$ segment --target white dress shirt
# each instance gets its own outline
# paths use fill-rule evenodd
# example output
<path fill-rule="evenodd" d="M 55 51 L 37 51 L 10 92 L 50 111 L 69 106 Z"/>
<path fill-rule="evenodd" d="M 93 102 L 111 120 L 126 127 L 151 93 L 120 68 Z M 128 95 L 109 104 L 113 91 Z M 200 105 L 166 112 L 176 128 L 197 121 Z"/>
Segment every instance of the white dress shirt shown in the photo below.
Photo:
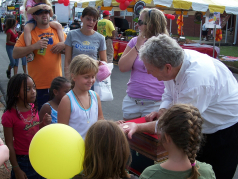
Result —
<path fill-rule="evenodd" d="M 202 132 L 206 134 L 216 133 L 215 132 L 229 127 L 233 125 L 238 122 L 238 85 L 236 80 L 233 75 L 225 65 L 221 62 L 205 54 L 200 53 L 196 51 L 184 49 L 185 56 L 180 70 L 175 79 L 176 80 L 164 81 L 165 86 L 165 90 L 162 99 L 162 103 L 159 108 L 164 108 L 168 109 L 171 105 L 176 104 L 190 104 L 198 108 L 204 120 Z"/>

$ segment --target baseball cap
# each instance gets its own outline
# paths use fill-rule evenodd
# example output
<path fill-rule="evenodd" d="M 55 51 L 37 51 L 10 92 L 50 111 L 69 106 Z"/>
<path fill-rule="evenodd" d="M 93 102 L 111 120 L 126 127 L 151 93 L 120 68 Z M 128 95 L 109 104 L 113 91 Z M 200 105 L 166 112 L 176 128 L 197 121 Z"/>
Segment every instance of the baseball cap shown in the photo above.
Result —
<path fill-rule="evenodd" d="M 103 13 L 103 15 L 111 15 L 109 11 L 105 10 Z"/>
<path fill-rule="evenodd" d="M 50 13 L 50 10 L 44 9 L 40 9 L 36 11 L 32 14 L 34 15 L 38 15 L 42 13 L 42 12 L 46 12 Z M 46 5 L 45 3 L 38 3 L 33 6 L 34 7 L 41 4 L 45 4 Z"/>

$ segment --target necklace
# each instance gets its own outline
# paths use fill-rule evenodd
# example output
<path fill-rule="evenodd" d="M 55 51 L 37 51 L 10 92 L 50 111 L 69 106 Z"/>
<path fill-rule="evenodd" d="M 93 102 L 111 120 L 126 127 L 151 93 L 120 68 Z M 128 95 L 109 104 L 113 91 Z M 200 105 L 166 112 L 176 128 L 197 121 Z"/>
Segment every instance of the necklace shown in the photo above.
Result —
<path fill-rule="evenodd" d="M 31 123 L 34 118 L 32 107 L 31 108 L 31 119 L 29 120 L 25 119 L 19 110 L 16 104 L 15 108 L 16 107 L 17 112 L 20 117 L 20 118 L 26 122 L 27 122 Z M 31 106 L 32 105 L 28 104 L 29 105 Z"/>
<path fill-rule="evenodd" d="M 77 98 L 82 106 L 87 117 L 87 123 L 91 122 L 90 121 L 90 117 L 91 107 L 90 108 L 89 113 L 89 117 L 86 110 L 83 104 L 74 91 L 72 90 L 74 94 Z M 91 102 L 90 98 L 89 96 L 89 106 L 91 106 Z M 90 92 L 89 95 L 90 96 Z"/>

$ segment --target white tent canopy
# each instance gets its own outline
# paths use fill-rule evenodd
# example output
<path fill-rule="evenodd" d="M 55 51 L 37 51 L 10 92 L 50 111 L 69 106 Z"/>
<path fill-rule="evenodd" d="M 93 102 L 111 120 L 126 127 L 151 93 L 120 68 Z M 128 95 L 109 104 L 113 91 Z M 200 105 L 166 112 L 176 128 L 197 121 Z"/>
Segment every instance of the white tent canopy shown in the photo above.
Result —
<path fill-rule="evenodd" d="M 222 0 L 143 0 L 148 4 L 150 4 L 162 6 L 166 9 L 172 9 L 177 10 L 175 9 L 189 10 L 206 12 L 208 10 L 211 12 L 217 12 L 224 13 L 225 10 L 227 14 L 234 14 L 238 15 L 238 0 L 226 0 L 228 1 Z M 104 7 L 115 6 L 119 6 L 119 2 L 118 4 L 115 0 L 79 0 L 76 2 L 81 3 L 85 3 L 92 2 L 89 4 L 102 4 L 103 2 Z"/>

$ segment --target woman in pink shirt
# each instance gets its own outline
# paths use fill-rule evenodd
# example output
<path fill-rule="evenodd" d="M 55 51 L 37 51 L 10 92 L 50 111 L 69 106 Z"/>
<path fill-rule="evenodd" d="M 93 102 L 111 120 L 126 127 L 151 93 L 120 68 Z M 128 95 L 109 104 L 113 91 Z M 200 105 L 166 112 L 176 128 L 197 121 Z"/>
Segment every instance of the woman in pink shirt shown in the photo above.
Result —
<path fill-rule="evenodd" d="M 118 65 L 121 72 L 126 72 L 131 70 L 131 76 L 129 81 L 127 85 L 127 94 L 124 99 L 122 104 L 123 116 L 124 120 L 134 119 L 136 118 L 145 116 L 153 111 L 158 110 L 161 103 L 161 99 L 164 91 L 164 85 L 163 81 L 159 81 L 154 77 L 152 75 L 148 74 L 143 62 L 139 58 L 138 52 L 140 48 L 149 37 L 155 36 L 159 34 L 169 34 L 166 28 L 167 22 L 163 12 L 155 8 L 150 9 L 146 8 L 141 11 L 140 16 L 138 22 L 139 36 L 131 39 L 119 61 Z"/>

